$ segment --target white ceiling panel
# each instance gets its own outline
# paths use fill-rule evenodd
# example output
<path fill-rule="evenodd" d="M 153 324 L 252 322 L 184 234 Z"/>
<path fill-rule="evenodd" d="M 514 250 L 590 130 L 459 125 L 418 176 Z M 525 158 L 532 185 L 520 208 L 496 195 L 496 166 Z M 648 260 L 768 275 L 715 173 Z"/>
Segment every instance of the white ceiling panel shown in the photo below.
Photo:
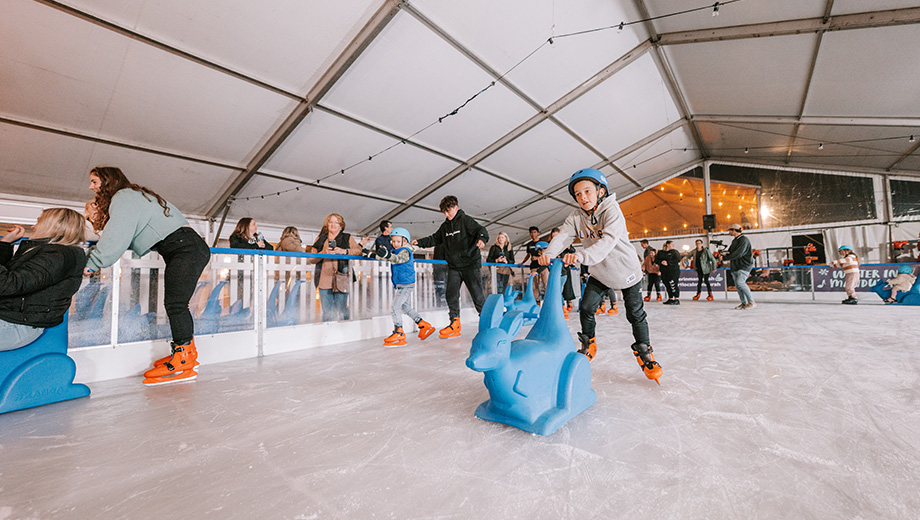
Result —
<path fill-rule="evenodd" d="M 920 173 L 920 154 L 915 153 L 910 156 L 906 158 L 894 168 L 893 167 L 892 172 L 901 171 L 909 171 L 913 173 Z"/>
<path fill-rule="evenodd" d="M 535 193 L 504 181 L 487 174 L 479 170 L 473 169 L 465 172 L 432 194 L 420 201 L 421 204 L 437 208 L 442 198 L 447 195 L 453 195 L 457 197 L 463 210 L 471 215 L 492 217 L 522 201 L 535 195 Z"/>
<path fill-rule="evenodd" d="M 345 220 L 348 233 L 357 233 L 369 225 L 376 225 L 376 218 L 393 209 L 397 205 L 393 203 L 310 186 L 302 186 L 300 190 L 277 195 L 273 193 L 290 189 L 299 185 L 287 181 L 256 175 L 239 195 L 240 198 L 257 196 L 253 200 L 237 200 L 232 204 L 228 219 L 231 229 L 238 219 L 249 216 L 259 221 L 281 225 L 292 225 L 306 229 L 321 229 L 324 218 L 331 213 L 339 213 Z M 269 194 L 265 199 L 257 198 L 261 195 Z"/>
<path fill-rule="evenodd" d="M 816 36 L 812 34 L 667 46 L 665 50 L 692 113 L 699 114 L 798 115 L 814 51 Z"/>
<path fill-rule="evenodd" d="M 556 117 L 608 157 L 679 119 L 679 112 L 651 56 L 646 54 L 557 113 Z"/>
<path fill-rule="evenodd" d="M 332 174 L 336 175 L 325 182 L 338 186 L 397 198 L 402 200 L 446 174 L 459 164 L 411 145 L 399 145 L 373 159 L 346 171 L 345 175 L 337 175 L 340 170 L 348 168 L 389 147 L 398 142 L 389 137 L 318 109 L 310 113 L 270 159 L 262 171 L 287 174 L 309 181 L 317 180 Z"/>
<path fill-rule="evenodd" d="M 414 239 L 430 235 L 436 231 L 445 219 L 444 215 L 438 211 L 434 211 L 415 207 L 410 208 L 391 219 L 394 226 L 398 226 L 407 228 Z M 460 202 L 460 209 L 465 208 L 462 199 Z M 370 221 L 369 225 L 374 223 Z"/>
<path fill-rule="evenodd" d="M 909 136 L 912 132 L 920 137 L 920 128 L 891 128 L 805 125 L 800 129 L 791 161 L 821 164 L 836 164 L 867 168 L 886 169 L 916 145 L 909 142 Z M 823 144 L 823 149 L 818 149 L 819 144 Z"/>
<path fill-rule="evenodd" d="M 590 166 L 600 160 L 597 156 L 550 121 L 544 121 L 481 162 L 483 167 L 536 189 L 541 192 L 559 182 L 579 169 Z"/>
<path fill-rule="evenodd" d="M 839 15 L 859 13 L 871 11 L 880 11 L 916 7 L 920 6 L 917 0 L 873 0 L 869 3 L 864 0 L 835 0 L 833 6 L 832 15 Z"/>
<path fill-rule="evenodd" d="M 920 63 L 916 51 L 917 43 L 920 39 L 920 24 L 893 27 L 832 32 L 825 35 L 817 63 L 805 112 L 809 116 L 841 115 L 883 117 L 920 117 Z"/>
<path fill-rule="evenodd" d="M 498 72 L 504 74 L 552 36 L 619 24 L 623 20 L 637 19 L 632 2 L 613 2 L 602 0 L 560 3 L 549 0 L 507 0 L 499 2 L 488 0 L 474 0 L 462 2 L 449 2 L 434 0 L 412 1 L 416 7 Z M 640 38 L 632 26 L 619 33 L 615 29 L 556 39 L 553 45 L 546 45 L 508 75 L 510 81 L 543 106 L 547 106 L 625 54 L 645 38 L 643 28 Z"/>
<path fill-rule="evenodd" d="M 540 228 L 542 232 L 547 232 L 553 227 L 561 224 L 574 208 L 551 199 L 546 199 L 538 201 L 503 219 L 504 222 L 526 228 L 534 225 Z"/>
<path fill-rule="evenodd" d="M 716 158 L 729 158 L 749 160 L 785 160 L 794 125 L 776 124 L 757 125 L 753 124 L 731 123 L 724 124 L 703 122 L 696 122 L 697 127 L 709 155 Z"/>
<path fill-rule="evenodd" d="M 2 60 L 0 111 L 22 118 L 97 136 L 105 136 L 133 144 L 144 145 L 222 162 L 243 163 L 296 104 L 291 100 L 117 34 L 56 10 L 50 10 L 36 3 L 13 0 L 2 7 L 3 38 L 12 42 L 3 41 Z M 29 37 L 34 33 L 42 34 L 42 38 Z"/>
<path fill-rule="evenodd" d="M 186 215 L 202 215 L 238 171 L 128 149 L 0 123 L 0 177 L 3 181 L 0 191 L 5 193 L 79 201 L 91 200 L 92 194 L 88 187 L 90 169 L 99 165 L 118 166 L 131 181 L 148 187 L 174 204 Z"/>
<path fill-rule="evenodd" d="M 712 5 L 716 2 L 709 2 L 709 7 L 696 12 L 664 18 L 653 22 L 659 33 L 695 30 L 781 21 L 795 19 L 823 17 L 827 0 L 784 0 L 752 1 L 748 0 L 720 6 L 718 16 L 713 16 Z M 691 3 L 686 0 L 655 0 L 645 2 L 652 17 L 660 16 L 706 5 L 706 3 Z M 857 0 L 864 4 L 864 0 Z"/>
<path fill-rule="evenodd" d="M 492 81 L 490 76 L 410 15 L 402 11 L 359 58 L 323 100 L 322 104 L 403 136 L 410 136 L 434 123 L 460 106 Z M 412 139 L 461 159 L 468 159 L 533 115 L 535 110 L 502 85 L 497 84 L 478 96 L 455 115 L 449 116 Z"/>
<path fill-rule="evenodd" d="M 379 0 L 339 0 L 331 3 L 294 0 L 276 0 L 269 3 L 254 2 L 247 0 L 159 0 L 155 2 L 126 2 L 122 0 L 70 0 L 69 5 L 168 45 L 293 93 L 305 94 L 368 20 L 380 4 Z"/>
<path fill-rule="evenodd" d="M 684 127 L 681 127 L 658 140 L 615 162 L 615 164 L 623 170 L 633 179 L 643 185 L 648 185 L 648 179 L 657 177 L 661 172 L 670 170 L 693 160 L 700 156 L 694 148 L 694 144 L 692 138 Z"/>

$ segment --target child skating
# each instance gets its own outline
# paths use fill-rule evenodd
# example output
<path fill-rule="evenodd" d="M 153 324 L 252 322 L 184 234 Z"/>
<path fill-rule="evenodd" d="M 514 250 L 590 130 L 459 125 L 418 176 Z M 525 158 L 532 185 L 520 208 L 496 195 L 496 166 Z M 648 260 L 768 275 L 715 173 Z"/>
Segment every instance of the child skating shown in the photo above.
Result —
<path fill-rule="evenodd" d="M 384 347 L 401 347 L 407 344 L 406 336 L 402 324 L 402 313 L 408 315 L 417 325 L 419 329 L 418 339 L 424 340 L 435 331 L 434 327 L 420 317 L 412 305 L 411 300 L 415 290 L 416 277 L 413 256 L 413 247 L 408 243 L 412 240 L 410 233 L 404 228 L 399 227 L 392 230 L 389 235 L 392 245 L 392 250 L 387 249 L 384 245 L 378 244 L 376 251 L 364 251 L 369 258 L 377 258 L 391 263 L 391 279 L 395 289 L 391 312 L 394 324 L 394 333 L 384 340 Z"/>
<path fill-rule="evenodd" d="M 913 275 L 913 271 L 911 267 L 907 265 L 903 265 L 898 268 L 898 274 L 893 278 L 887 280 L 885 288 L 891 290 L 891 296 L 883 301 L 888 304 L 897 302 L 897 296 L 898 292 L 907 293 L 912 287 L 916 281 L 917 277 Z"/>
<path fill-rule="evenodd" d="M 641 293 L 642 275 L 640 263 L 633 247 L 629 241 L 624 216 L 614 198 L 608 196 L 607 178 L 599 171 L 594 169 L 582 169 L 572 175 L 568 184 L 569 192 L 581 208 L 572 212 L 566 219 L 559 234 L 552 241 L 538 261 L 543 265 L 549 265 L 551 259 L 569 245 L 577 235 L 584 246 L 581 252 L 565 254 L 562 261 L 566 264 L 579 263 L 590 266 L 590 276 L 586 284 L 579 309 L 582 332 L 577 334 L 582 347 L 580 351 L 590 360 L 595 356 L 597 348 L 595 333 L 595 314 L 604 293 L 610 289 L 620 289 L 622 293 L 627 319 L 630 323 L 635 341 L 631 347 L 647 378 L 658 381 L 662 373 L 660 365 L 655 361 L 649 338 L 648 326 Z"/>
<path fill-rule="evenodd" d="M 843 257 L 830 263 L 831 267 L 841 268 L 845 274 L 845 290 L 847 295 L 847 299 L 843 300 L 841 304 L 857 304 L 856 289 L 859 283 L 860 276 L 859 267 L 859 261 L 852 247 L 845 245 L 838 247 L 838 253 Z"/>

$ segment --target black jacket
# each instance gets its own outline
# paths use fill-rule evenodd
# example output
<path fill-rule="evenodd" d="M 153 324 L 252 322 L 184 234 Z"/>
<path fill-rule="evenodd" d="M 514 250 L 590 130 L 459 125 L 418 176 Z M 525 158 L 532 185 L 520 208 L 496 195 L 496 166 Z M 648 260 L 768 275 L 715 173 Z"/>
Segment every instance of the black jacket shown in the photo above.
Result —
<path fill-rule="evenodd" d="M 494 263 L 498 262 L 498 258 L 504 253 L 505 260 L 509 264 L 514 264 L 515 262 L 513 252 L 507 244 L 504 249 L 500 248 L 497 244 L 493 244 L 490 249 L 486 259 L 486 263 Z"/>
<path fill-rule="evenodd" d="M 487 230 L 474 219 L 466 215 L 462 210 L 458 210 L 453 220 L 445 220 L 437 231 L 430 236 L 418 239 L 418 246 L 425 248 L 441 245 L 445 246 L 445 259 L 450 269 L 455 270 L 463 270 L 481 267 L 481 253 L 476 243 L 479 239 L 487 244 L 489 237 Z"/>
<path fill-rule="evenodd" d="M 750 270 L 753 266 L 753 251 L 749 240 L 746 235 L 740 234 L 734 238 L 727 252 L 722 258 L 723 261 L 730 261 L 730 270 L 734 272 L 742 270 Z"/>
<path fill-rule="evenodd" d="M 229 247 L 235 249 L 249 249 L 274 250 L 273 246 L 266 240 L 263 240 L 265 247 L 260 249 L 256 240 L 248 240 L 242 236 L 233 234 L 229 238 Z"/>
<path fill-rule="evenodd" d="M 676 250 L 672 249 L 667 251 L 661 250 L 656 253 L 655 263 L 659 265 L 660 271 L 663 273 L 667 272 L 670 275 L 675 276 L 679 275 L 680 267 L 680 253 Z M 661 261 L 667 261 L 667 265 L 662 265 Z"/>
<path fill-rule="evenodd" d="M 81 247 L 47 243 L 47 239 L 22 241 L 14 256 L 12 244 L 0 243 L 0 320 L 40 328 L 49 328 L 62 323 L 64 314 L 70 306 L 72 297 L 80 288 L 87 256 Z"/>

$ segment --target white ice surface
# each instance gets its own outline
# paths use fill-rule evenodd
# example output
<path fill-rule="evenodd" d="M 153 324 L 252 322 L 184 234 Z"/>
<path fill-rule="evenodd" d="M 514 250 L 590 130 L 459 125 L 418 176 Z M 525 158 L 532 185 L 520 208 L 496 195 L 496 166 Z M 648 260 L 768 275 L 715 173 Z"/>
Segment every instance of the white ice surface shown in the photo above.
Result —
<path fill-rule="evenodd" d="M 452 340 L 411 338 L 406 349 L 382 349 L 376 340 L 202 367 L 197 382 L 145 389 L 137 378 L 93 383 L 91 398 L 0 415 L 0 518 L 280 518 L 509 519 L 668 518 L 915 518 L 920 508 L 920 372 L 918 308 L 816 304 L 762 304 L 750 311 L 732 311 L 735 302 L 684 302 L 679 308 L 647 303 L 654 348 L 664 371 L 660 387 L 644 378 L 629 348 L 631 337 L 625 315 L 599 317 L 599 352 L 591 366 L 598 403 L 547 439 L 473 417 L 473 410 L 488 397 L 480 376 L 463 366 L 474 331 Z"/>

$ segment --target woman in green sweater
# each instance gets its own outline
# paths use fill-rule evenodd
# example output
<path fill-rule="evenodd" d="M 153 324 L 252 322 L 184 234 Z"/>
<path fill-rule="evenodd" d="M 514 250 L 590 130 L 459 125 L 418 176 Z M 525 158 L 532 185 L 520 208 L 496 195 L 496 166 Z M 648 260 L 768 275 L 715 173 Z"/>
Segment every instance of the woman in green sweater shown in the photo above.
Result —
<path fill-rule="evenodd" d="M 177 208 L 149 189 L 130 182 L 118 167 L 99 166 L 90 171 L 90 189 L 96 193 L 95 204 L 97 211 L 92 220 L 93 228 L 102 234 L 100 240 L 88 254 L 86 275 L 113 264 L 129 249 L 142 256 L 153 250 L 157 251 L 166 263 L 164 278 L 164 304 L 172 331 L 171 355 L 156 361 L 153 368 L 145 373 L 144 385 L 151 386 L 195 379 L 197 375 L 197 353 L 194 342 L 194 322 L 188 306 L 200 276 L 210 259 L 210 250 L 202 238 L 192 229 Z"/>

